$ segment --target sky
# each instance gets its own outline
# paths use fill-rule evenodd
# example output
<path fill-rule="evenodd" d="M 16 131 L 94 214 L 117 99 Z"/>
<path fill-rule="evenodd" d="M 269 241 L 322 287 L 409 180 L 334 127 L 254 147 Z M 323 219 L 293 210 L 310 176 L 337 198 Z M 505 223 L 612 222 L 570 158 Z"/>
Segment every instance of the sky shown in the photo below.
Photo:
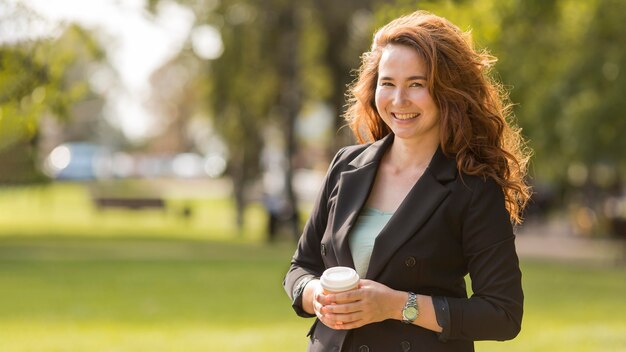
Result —
<path fill-rule="evenodd" d="M 60 23 L 75 22 L 86 28 L 96 30 L 113 67 L 117 71 L 122 83 L 121 89 L 105 92 L 107 102 L 104 113 L 106 118 L 115 126 L 119 127 L 129 139 L 141 140 L 158 132 L 158 120 L 142 105 L 150 96 L 149 76 L 157 69 L 180 51 L 194 28 L 195 16 L 191 10 L 172 1 L 164 0 L 159 3 L 156 13 L 150 13 L 145 9 L 146 0 L 20 0 L 22 4 L 32 9 L 50 22 L 46 24 L 30 25 L 26 32 L 17 28 L 8 31 L 0 41 L 13 41 L 23 37 L 33 37 L 54 34 L 54 26 Z M 206 26 L 199 26 L 192 37 L 194 48 L 198 46 L 198 52 L 209 57 L 221 54 L 221 43 L 218 32 Z M 102 79 L 101 75 L 93 75 L 95 80 Z M 93 85 L 103 84 L 96 81 Z"/>

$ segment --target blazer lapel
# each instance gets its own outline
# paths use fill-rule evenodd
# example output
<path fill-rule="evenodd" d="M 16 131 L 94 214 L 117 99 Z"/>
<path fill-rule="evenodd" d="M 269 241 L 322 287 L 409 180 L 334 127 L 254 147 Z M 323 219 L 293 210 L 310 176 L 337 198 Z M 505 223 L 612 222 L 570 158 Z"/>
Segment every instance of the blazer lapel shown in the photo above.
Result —
<path fill-rule="evenodd" d="M 375 279 L 398 249 L 410 239 L 428 219 L 450 192 L 441 182 L 452 180 L 456 177 L 456 166 L 453 160 L 447 159 L 439 147 L 429 165 L 429 166 L 407 195 L 387 224 L 376 239 L 366 277 L 370 279 Z"/>
<path fill-rule="evenodd" d="M 340 266 L 354 267 L 353 260 L 349 246 L 348 235 L 369 195 L 377 173 L 379 163 L 386 149 L 393 139 L 391 134 L 382 139 L 373 143 L 349 164 L 353 169 L 341 173 L 333 224 L 333 245 L 336 250 L 337 261 Z"/>

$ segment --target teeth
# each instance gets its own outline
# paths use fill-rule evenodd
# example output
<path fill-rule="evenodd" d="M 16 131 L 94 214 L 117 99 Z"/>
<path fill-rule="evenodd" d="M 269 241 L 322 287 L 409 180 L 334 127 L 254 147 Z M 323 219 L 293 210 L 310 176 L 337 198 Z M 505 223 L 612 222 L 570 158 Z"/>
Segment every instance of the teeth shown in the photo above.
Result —
<path fill-rule="evenodd" d="M 414 118 L 418 116 L 420 114 L 416 113 L 404 113 L 400 114 L 398 113 L 394 113 L 395 118 L 402 120 L 406 120 Z"/>

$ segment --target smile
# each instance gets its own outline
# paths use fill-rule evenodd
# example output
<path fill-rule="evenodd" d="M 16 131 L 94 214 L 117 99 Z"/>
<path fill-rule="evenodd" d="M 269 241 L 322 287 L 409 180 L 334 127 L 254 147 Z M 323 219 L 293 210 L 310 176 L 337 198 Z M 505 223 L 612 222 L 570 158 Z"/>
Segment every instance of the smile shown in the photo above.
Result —
<path fill-rule="evenodd" d="M 407 120 L 415 118 L 419 116 L 421 114 L 417 113 L 392 113 L 393 117 L 400 120 Z"/>

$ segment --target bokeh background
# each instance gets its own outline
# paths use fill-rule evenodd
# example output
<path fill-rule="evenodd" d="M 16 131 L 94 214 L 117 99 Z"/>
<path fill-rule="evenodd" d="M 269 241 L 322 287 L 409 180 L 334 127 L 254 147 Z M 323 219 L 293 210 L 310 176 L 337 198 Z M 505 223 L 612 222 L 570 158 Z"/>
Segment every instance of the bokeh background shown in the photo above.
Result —
<path fill-rule="evenodd" d="M 340 147 L 354 142 L 342 119 L 346 90 L 375 29 L 397 16 L 422 8 L 441 15 L 473 34 L 475 45 L 500 58 L 492 73 L 509 88 L 517 121 L 534 152 L 529 179 L 535 190 L 523 225 L 516 229 L 527 303 L 522 331 L 513 342 L 477 342 L 480 351 L 626 351 L 626 157 L 626 0 L 452 0 L 426 1 L 388 0 L 89 0 L 0 0 L 0 351 L 303 351 L 310 320 L 296 318 L 281 285 L 295 244 L 332 155 Z"/>

